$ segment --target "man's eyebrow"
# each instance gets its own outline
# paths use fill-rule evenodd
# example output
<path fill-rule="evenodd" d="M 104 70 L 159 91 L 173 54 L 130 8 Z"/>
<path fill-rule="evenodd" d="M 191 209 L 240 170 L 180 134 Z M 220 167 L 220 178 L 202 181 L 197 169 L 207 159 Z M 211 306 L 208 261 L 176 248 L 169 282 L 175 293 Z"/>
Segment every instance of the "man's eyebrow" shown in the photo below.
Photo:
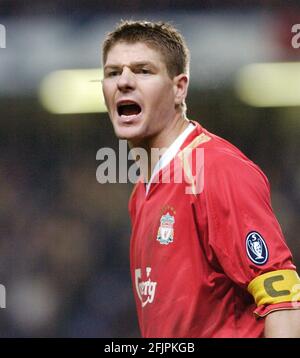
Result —
<path fill-rule="evenodd" d="M 149 61 L 142 61 L 138 62 L 133 62 L 131 65 L 134 67 L 139 67 L 149 65 L 155 67 L 155 64 L 153 62 Z"/>
<path fill-rule="evenodd" d="M 123 67 L 123 66 L 134 67 L 150 66 L 155 68 L 157 67 L 153 62 L 149 61 L 139 61 L 137 62 L 133 62 L 128 65 L 117 64 L 108 64 L 104 66 L 104 70 L 109 69 L 117 69 Z"/>

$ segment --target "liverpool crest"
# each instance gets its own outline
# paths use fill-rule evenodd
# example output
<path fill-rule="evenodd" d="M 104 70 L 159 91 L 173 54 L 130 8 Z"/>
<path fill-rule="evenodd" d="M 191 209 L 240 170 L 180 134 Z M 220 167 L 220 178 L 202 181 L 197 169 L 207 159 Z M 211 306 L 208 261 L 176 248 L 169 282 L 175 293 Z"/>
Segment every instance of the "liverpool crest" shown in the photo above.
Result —
<path fill-rule="evenodd" d="M 169 212 L 167 214 L 162 216 L 160 220 L 160 224 L 157 235 L 157 241 L 158 241 L 163 245 L 168 245 L 168 244 L 173 242 L 174 236 L 174 230 L 173 225 L 174 227 L 175 220 L 174 216 L 170 215 Z"/>

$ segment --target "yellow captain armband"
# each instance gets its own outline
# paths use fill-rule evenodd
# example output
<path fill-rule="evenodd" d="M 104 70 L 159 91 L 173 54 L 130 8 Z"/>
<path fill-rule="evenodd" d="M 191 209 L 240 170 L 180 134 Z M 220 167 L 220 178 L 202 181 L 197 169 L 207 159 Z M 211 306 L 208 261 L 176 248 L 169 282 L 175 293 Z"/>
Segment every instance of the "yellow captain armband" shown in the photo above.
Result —
<path fill-rule="evenodd" d="M 254 298 L 257 306 L 281 303 L 284 302 L 295 302 L 300 301 L 300 280 L 298 275 L 296 271 L 292 270 L 277 270 L 275 271 L 269 272 L 261 275 L 257 277 L 250 282 L 248 286 L 248 291 Z"/>

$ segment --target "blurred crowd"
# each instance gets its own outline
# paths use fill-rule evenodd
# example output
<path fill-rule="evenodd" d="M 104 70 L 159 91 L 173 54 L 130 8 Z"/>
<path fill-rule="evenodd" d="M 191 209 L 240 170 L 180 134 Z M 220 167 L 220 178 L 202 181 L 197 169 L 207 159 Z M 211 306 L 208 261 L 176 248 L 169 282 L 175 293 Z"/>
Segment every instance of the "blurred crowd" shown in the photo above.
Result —
<path fill-rule="evenodd" d="M 7 292 L 7 308 L 0 311 L 0 336 L 5 337 L 59 336 L 66 337 L 125 337 L 138 336 L 134 310 L 128 260 L 129 252 L 129 221 L 127 215 L 127 203 L 130 190 L 126 185 L 111 184 L 101 185 L 96 181 L 96 169 L 95 152 L 90 156 L 85 156 L 84 146 L 74 151 L 75 142 L 71 144 L 63 143 L 61 148 L 51 141 L 52 134 L 44 130 L 38 131 L 34 127 L 35 123 L 29 120 L 26 125 L 33 131 L 25 133 L 22 125 L 13 133 L 8 129 L 1 128 L 7 137 L 1 147 L 0 176 L 0 283 L 5 285 Z"/>
<path fill-rule="evenodd" d="M 232 0 L 228 0 L 225 2 L 221 0 L 204 0 L 206 1 L 192 0 L 187 1 L 185 0 L 132 0 L 128 1 L 116 0 L 77 0 L 75 4 L 73 0 L 55 0 L 31 1 L 28 7 L 28 0 L 0 0 L 0 16 L 11 16 L 26 15 L 44 14 L 67 15 L 76 18 L 81 18 L 85 16 L 92 17 L 100 13 L 129 12 L 138 12 L 153 11 L 153 9 L 160 9 L 160 11 L 169 11 L 171 8 L 173 11 L 220 10 L 231 8 L 237 9 L 246 7 L 251 8 L 255 7 L 268 9 L 273 8 L 287 6 L 299 6 L 298 0 Z"/>

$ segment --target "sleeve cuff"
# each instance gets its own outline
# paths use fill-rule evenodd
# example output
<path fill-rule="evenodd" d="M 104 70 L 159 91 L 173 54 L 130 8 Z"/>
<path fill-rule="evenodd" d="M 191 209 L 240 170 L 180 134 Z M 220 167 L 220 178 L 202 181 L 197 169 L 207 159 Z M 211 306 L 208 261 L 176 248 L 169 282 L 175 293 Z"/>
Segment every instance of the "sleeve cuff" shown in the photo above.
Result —
<path fill-rule="evenodd" d="M 268 305 L 261 305 L 257 307 L 254 311 L 254 313 L 258 318 L 262 318 L 268 315 L 269 313 L 282 310 L 289 310 L 300 309 L 300 302 L 283 302 L 281 303 L 274 304 Z"/>

